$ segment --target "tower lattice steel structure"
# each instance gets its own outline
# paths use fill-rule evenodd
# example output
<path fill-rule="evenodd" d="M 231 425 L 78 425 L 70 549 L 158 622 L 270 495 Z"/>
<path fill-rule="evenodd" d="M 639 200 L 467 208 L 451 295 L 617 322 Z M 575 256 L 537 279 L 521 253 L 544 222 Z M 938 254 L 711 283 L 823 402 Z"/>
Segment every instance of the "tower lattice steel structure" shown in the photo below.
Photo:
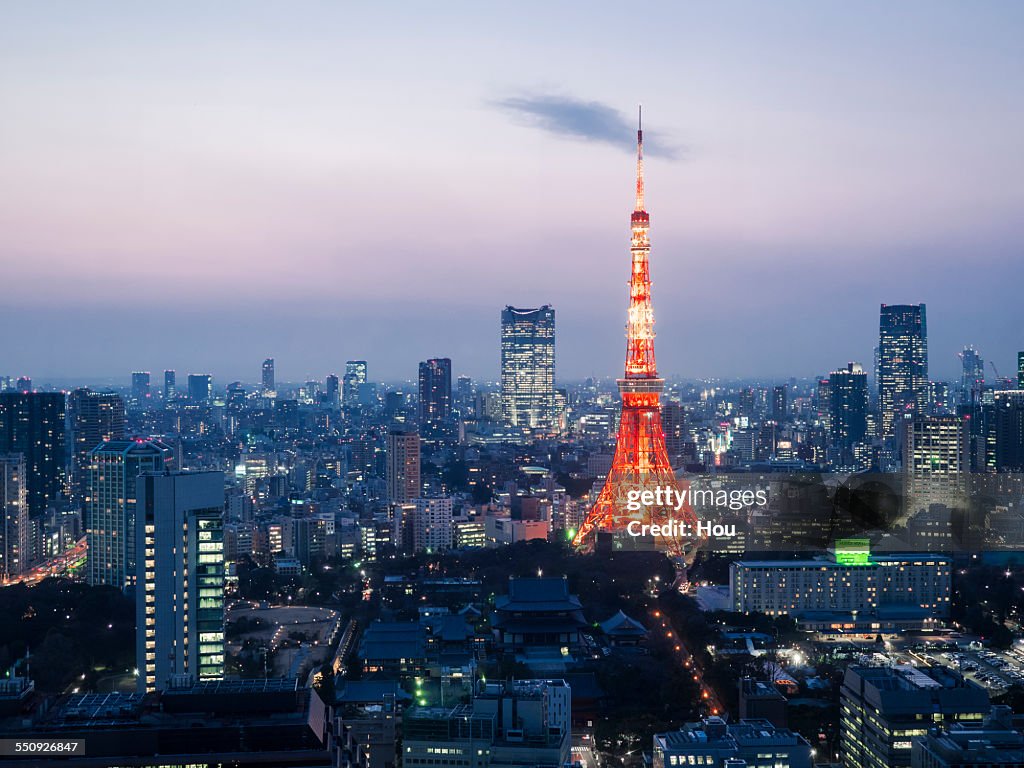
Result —
<path fill-rule="evenodd" d="M 654 324 L 649 263 L 649 216 L 645 209 L 644 194 L 642 127 L 640 122 L 637 134 L 636 201 L 632 217 L 630 300 L 626 330 L 627 345 L 624 377 L 617 381 L 622 399 L 622 409 L 612 465 L 601 493 L 578 530 L 573 542 L 577 547 L 590 548 L 597 530 L 624 533 L 631 520 L 644 524 L 663 524 L 670 521 L 689 526 L 693 535 L 676 535 L 655 538 L 657 546 L 676 556 L 683 556 L 689 542 L 696 540 L 697 518 L 688 502 L 677 511 L 671 504 L 645 506 L 639 511 L 628 510 L 629 491 L 662 488 L 680 492 L 685 484 L 677 481 L 667 454 L 660 410 L 660 395 L 665 383 L 657 374 L 654 347 Z"/>

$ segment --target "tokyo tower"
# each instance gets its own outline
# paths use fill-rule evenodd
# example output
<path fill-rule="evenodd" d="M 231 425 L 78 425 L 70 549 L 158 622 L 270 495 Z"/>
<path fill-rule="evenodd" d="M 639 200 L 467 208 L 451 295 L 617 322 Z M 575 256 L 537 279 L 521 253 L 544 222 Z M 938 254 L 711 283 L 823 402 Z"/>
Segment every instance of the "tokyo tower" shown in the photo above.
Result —
<path fill-rule="evenodd" d="M 651 298 L 649 220 L 644 203 L 642 121 L 637 132 L 636 202 L 632 217 L 630 299 L 626 329 L 627 344 L 624 377 L 617 381 L 623 402 L 613 461 L 601 493 L 579 528 L 573 542 L 578 548 L 591 549 L 597 530 L 626 535 L 629 522 L 661 525 L 671 521 L 688 526 L 692 534 L 654 537 L 655 546 L 677 557 L 683 557 L 688 543 L 696 540 L 697 521 L 689 502 L 677 510 L 673 504 L 645 505 L 637 512 L 626 508 L 632 490 L 634 503 L 639 497 L 638 491 L 681 491 L 668 458 L 661 418 L 660 397 L 665 382 L 657 373 L 654 348 L 654 318 Z"/>

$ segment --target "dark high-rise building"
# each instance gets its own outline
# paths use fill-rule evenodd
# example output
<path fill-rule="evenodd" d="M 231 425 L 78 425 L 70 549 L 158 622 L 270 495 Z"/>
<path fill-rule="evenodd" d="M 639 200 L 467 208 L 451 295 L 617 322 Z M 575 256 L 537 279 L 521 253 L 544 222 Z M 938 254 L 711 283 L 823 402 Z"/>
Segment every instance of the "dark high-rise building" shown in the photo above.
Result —
<path fill-rule="evenodd" d="M 29 521 L 27 499 L 27 476 L 24 456 L 20 454 L 0 454 L 0 581 L 19 575 L 28 567 L 31 548 L 29 541 Z"/>
<path fill-rule="evenodd" d="M 28 505 L 30 516 L 34 518 L 42 516 L 48 507 L 64 492 L 66 451 L 65 396 L 62 392 L 19 392 L 0 393 L 0 453 L 21 453 L 25 457 L 27 476 Z"/>
<path fill-rule="evenodd" d="M 828 390 L 830 397 L 829 417 L 831 441 L 835 455 L 835 463 L 844 466 L 851 466 L 854 462 L 854 445 L 864 441 L 867 433 L 867 420 L 869 401 L 866 374 L 859 363 L 850 362 L 846 369 L 831 372 L 828 383 Z"/>
<path fill-rule="evenodd" d="M 778 385 L 773 388 L 772 398 L 772 418 L 777 422 L 781 422 L 785 420 L 787 409 L 787 388 L 783 385 Z"/>
<path fill-rule="evenodd" d="M 929 399 L 926 311 L 925 304 L 913 305 L 881 305 L 880 316 L 878 375 L 879 407 L 881 414 L 882 437 L 891 443 L 896 434 L 896 420 L 910 415 L 923 414 L 927 411 Z"/>
<path fill-rule="evenodd" d="M 72 452 L 72 488 L 77 498 L 85 493 L 90 462 L 90 452 L 104 441 L 125 439 L 125 405 L 121 396 L 114 393 L 101 393 L 82 388 L 74 390 L 68 397 L 68 406 L 71 428 Z"/>
<path fill-rule="evenodd" d="M 473 408 L 473 386 L 472 379 L 467 376 L 458 376 L 456 386 L 456 405 L 463 417 L 468 417 Z"/>
<path fill-rule="evenodd" d="M 133 372 L 131 382 L 131 399 L 132 405 L 136 408 L 143 408 L 147 407 L 151 399 L 151 376 L 149 372 Z"/>
<path fill-rule="evenodd" d="M 451 360 L 447 358 L 433 358 L 419 364 L 419 418 L 421 423 L 441 423 L 450 417 L 452 393 L 451 384 Z"/>
<path fill-rule="evenodd" d="M 213 392 L 212 375 L 208 374 L 188 374 L 188 392 L 189 400 L 197 404 L 212 404 Z"/>
<path fill-rule="evenodd" d="M 503 420 L 511 426 L 550 431 L 555 428 L 556 416 L 554 383 L 555 379 L 555 310 L 547 304 L 533 310 L 508 306 L 501 312 L 501 390 Z"/>
<path fill-rule="evenodd" d="M 687 440 L 686 421 L 686 411 L 680 403 L 673 401 L 669 401 L 662 405 L 661 409 L 662 421 L 665 437 L 666 448 L 673 466 L 678 466 L 679 458 L 683 453 L 685 444 Z"/>
<path fill-rule="evenodd" d="M 340 404 L 340 380 L 338 376 L 334 374 L 329 374 L 325 380 L 324 392 L 327 400 L 330 404 L 336 407 Z"/>
<path fill-rule="evenodd" d="M 172 450 L 159 441 L 137 440 L 103 442 L 91 452 L 88 487 L 85 512 L 88 550 L 86 571 L 89 584 L 114 586 L 120 589 L 134 583 L 136 572 L 135 548 L 136 502 L 136 479 L 144 472 L 164 472 L 172 463 Z"/>
<path fill-rule="evenodd" d="M 173 370 L 164 370 L 164 384 L 163 393 L 164 401 L 168 402 L 174 399 L 177 395 L 176 384 L 176 372 Z"/>
<path fill-rule="evenodd" d="M 276 394 L 275 371 L 275 364 L 273 358 L 268 358 L 263 361 L 262 368 L 262 394 L 266 397 L 271 397 Z"/>
<path fill-rule="evenodd" d="M 962 365 L 962 370 L 959 402 L 964 405 L 977 405 L 981 400 L 981 396 L 984 385 L 984 362 L 979 353 L 971 346 L 966 346 L 960 354 Z"/>
<path fill-rule="evenodd" d="M 359 402 L 359 386 L 366 384 L 368 380 L 367 364 L 366 360 L 351 360 L 346 362 L 344 375 L 342 379 L 342 404 L 349 407 L 356 406 Z"/>
<path fill-rule="evenodd" d="M 1011 390 L 994 392 L 988 428 L 989 436 L 988 442 L 990 455 L 988 463 L 990 468 L 1000 472 L 1024 472 L 1024 390 Z"/>
<path fill-rule="evenodd" d="M 1024 351 L 1018 352 L 1018 383 L 1017 385 L 1018 389 L 1024 390 Z"/>
<path fill-rule="evenodd" d="M 20 393 L 29 393 L 33 391 L 32 383 L 32 379 L 29 377 L 23 376 L 16 379 L 15 390 Z"/>
<path fill-rule="evenodd" d="M 145 567 L 138 570 L 136 590 L 136 625 L 147 630 L 136 632 L 138 687 L 140 694 L 166 689 L 179 680 L 199 681 L 224 678 L 225 567 L 223 546 L 224 476 L 220 471 L 147 473 L 137 478 L 138 505 L 134 544 Z"/>

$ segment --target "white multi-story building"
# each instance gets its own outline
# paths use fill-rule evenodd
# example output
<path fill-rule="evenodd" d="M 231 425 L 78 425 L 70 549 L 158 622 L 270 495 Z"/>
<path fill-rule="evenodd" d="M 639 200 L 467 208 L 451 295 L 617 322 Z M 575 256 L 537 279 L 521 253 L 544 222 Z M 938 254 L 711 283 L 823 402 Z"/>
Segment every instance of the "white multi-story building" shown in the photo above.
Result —
<path fill-rule="evenodd" d="M 860 612 L 873 611 L 881 607 L 900 607 L 922 611 L 933 616 L 945 616 L 949 613 L 951 594 L 951 559 L 941 555 L 914 553 L 870 556 L 859 562 L 838 562 L 834 560 L 766 561 L 737 561 L 730 566 L 730 602 L 732 610 L 740 612 L 761 612 L 770 615 L 800 614 L 810 612 Z"/>
<path fill-rule="evenodd" d="M 414 552 L 434 552 L 445 551 L 452 548 L 453 518 L 453 506 L 451 497 L 436 497 L 434 498 L 419 498 L 414 500 L 415 508 L 412 512 L 412 522 L 411 527 L 413 548 Z"/>
<path fill-rule="evenodd" d="M 143 693 L 163 689 L 169 685 L 224 677 L 224 653 L 225 573 L 223 532 L 224 474 L 218 471 L 145 473 L 137 481 L 136 549 L 140 557 L 136 593 L 138 690 Z"/>

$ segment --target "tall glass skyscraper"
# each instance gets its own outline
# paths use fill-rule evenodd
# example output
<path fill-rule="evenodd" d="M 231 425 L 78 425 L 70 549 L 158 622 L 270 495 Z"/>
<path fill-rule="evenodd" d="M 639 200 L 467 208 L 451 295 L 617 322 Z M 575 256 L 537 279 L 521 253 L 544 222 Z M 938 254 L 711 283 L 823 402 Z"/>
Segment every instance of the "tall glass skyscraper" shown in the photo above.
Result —
<path fill-rule="evenodd" d="M 860 363 L 850 362 L 845 369 L 830 372 L 828 391 L 830 399 L 829 415 L 830 440 L 833 451 L 833 464 L 842 467 L 850 467 L 854 465 L 854 446 L 858 443 L 864 441 L 867 433 L 867 420 L 869 401 L 867 383 L 867 376 Z"/>
<path fill-rule="evenodd" d="M 110 585 L 120 589 L 134 583 L 136 562 L 135 557 L 136 481 L 140 474 L 147 472 L 161 472 L 168 468 L 172 460 L 172 450 L 161 442 L 144 440 L 113 440 L 100 444 L 91 451 L 86 511 L 87 553 L 87 580 L 92 585 Z"/>
<path fill-rule="evenodd" d="M 342 379 L 342 401 L 345 406 L 355 406 L 358 402 L 360 385 L 368 383 L 367 362 L 363 360 L 350 360 L 345 363 L 345 372 Z"/>
<path fill-rule="evenodd" d="M 19 392 L 0 392 L 0 453 L 20 453 L 24 455 L 28 480 L 27 485 L 29 514 L 33 518 L 41 517 L 47 509 L 65 490 L 66 436 L 65 414 L 66 398 L 63 392 Z"/>
<path fill-rule="evenodd" d="M 552 432 L 556 424 L 555 392 L 554 388 L 555 370 L 555 310 L 547 304 L 539 308 L 527 309 L 508 306 L 501 312 L 501 384 L 503 420 L 511 426 Z"/>
<path fill-rule="evenodd" d="M 923 415 L 927 410 L 929 392 L 926 317 L 925 305 L 883 305 L 880 311 L 878 371 L 878 389 L 883 439 L 891 443 L 896 434 L 896 419 L 908 415 Z"/>

